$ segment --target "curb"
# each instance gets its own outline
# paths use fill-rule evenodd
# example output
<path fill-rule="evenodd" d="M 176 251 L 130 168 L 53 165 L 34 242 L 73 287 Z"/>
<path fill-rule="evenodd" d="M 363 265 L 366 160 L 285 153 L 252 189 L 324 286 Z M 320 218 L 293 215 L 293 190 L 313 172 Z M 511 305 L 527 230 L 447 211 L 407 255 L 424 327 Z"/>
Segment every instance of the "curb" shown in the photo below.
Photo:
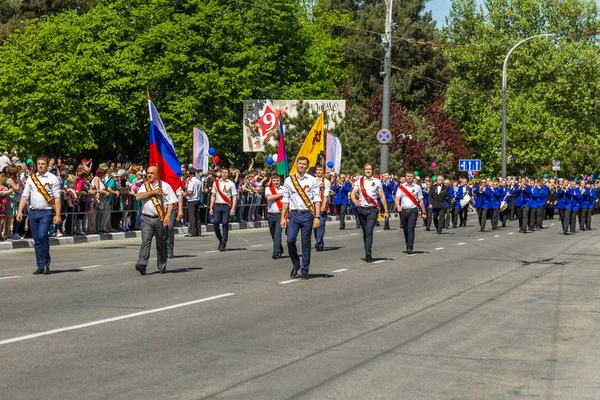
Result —
<path fill-rule="evenodd" d="M 50 246 L 77 244 L 103 241 L 110 240 L 121 240 L 131 238 L 141 238 L 141 231 L 135 231 L 131 232 L 118 232 L 112 233 L 62 237 L 61 238 L 53 237 L 50 238 Z M 16 241 L 8 241 L 0 242 L 0 250 L 6 250 L 28 248 L 34 248 L 34 243 L 33 239 L 23 239 Z M 269 227 L 267 221 L 258 221 L 256 222 L 239 223 L 235 222 L 229 224 L 230 230 L 239 230 L 265 228 Z M 201 225 L 201 232 L 204 233 L 214 232 L 213 225 Z M 188 228 L 186 227 L 174 227 L 175 234 L 188 234 Z M 339 221 L 339 217 L 328 217 L 326 221 Z M 346 221 L 355 221 L 355 216 L 346 216 Z M 391 214 L 389 218 L 398 218 L 398 214 Z"/>

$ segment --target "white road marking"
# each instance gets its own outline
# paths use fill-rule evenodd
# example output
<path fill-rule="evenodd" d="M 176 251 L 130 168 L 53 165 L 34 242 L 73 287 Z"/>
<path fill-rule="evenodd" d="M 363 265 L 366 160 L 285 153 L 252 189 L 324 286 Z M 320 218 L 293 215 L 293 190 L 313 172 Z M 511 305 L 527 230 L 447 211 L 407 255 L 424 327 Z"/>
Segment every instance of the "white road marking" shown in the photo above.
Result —
<path fill-rule="evenodd" d="M 10 279 L 19 278 L 23 276 L 8 276 L 6 277 L 0 277 L 0 280 Z"/>
<path fill-rule="evenodd" d="M 461 243 L 456 244 L 459 246 L 461 246 L 467 244 L 464 242 Z"/>
<path fill-rule="evenodd" d="M 510 235 L 514 234 L 514 232 L 509 232 L 508 235 Z"/>
<path fill-rule="evenodd" d="M 260 247 L 264 245 L 262 244 L 259 244 L 255 245 L 250 246 L 252 247 Z"/>
<path fill-rule="evenodd" d="M 215 253 L 219 251 L 220 250 L 211 250 L 209 251 L 204 252 L 206 253 Z"/>
<path fill-rule="evenodd" d="M 495 238 L 500 237 L 500 235 L 494 235 Z"/>
<path fill-rule="evenodd" d="M 330 236 L 328 237 L 324 237 L 324 239 L 330 239 L 334 238 Z"/>
<path fill-rule="evenodd" d="M 103 265 L 92 265 L 90 266 L 82 267 L 79 269 L 88 269 L 100 267 Z"/>
<path fill-rule="evenodd" d="M 556 224 L 552 223 L 551 222 L 551 226 L 554 226 Z"/>
<path fill-rule="evenodd" d="M 335 273 L 337 272 L 341 272 L 348 271 L 348 269 L 339 269 L 337 270 L 331 271 Z"/>
<path fill-rule="evenodd" d="M 387 260 L 376 260 L 378 261 L 373 261 L 372 264 L 376 264 L 385 262 Z"/>
<path fill-rule="evenodd" d="M 444 247 L 438 247 L 440 248 L 435 248 L 435 250 L 444 250 Z"/>
<path fill-rule="evenodd" d="M 297 279 L 292 279 L 290 280 L 279 282 L 281 284 L 286 284 L 296 282 L 299 280 Z"/>
<path fill-rule="evenodd" d="M 374 231 L 377 233 L 382 232 L 382 230 L 376 230 L 378 231 Z"/>
<path fill-rule="evenodd" d="M 359 235 L 359 233 L 352 233 L 351 236 Z"/>
<path fill-rule="evenodd" d="M 478 241 L 483 241 L 486 239 L 482 238 L 479 238 Z"/>
<path fill-rule="evenodd" d="M 23 336 L 16 337 L 0 341 L 0 345 L 3 345 L 55 334 L 89 327 L 93 326 L 141 316 L 188 306 L 193 305 L 234 295 L 234 293 L 227 293 L 219 295 L 187 302 L 159 308 L 143 311 L 111 318 L 65 327 Z"/>
<path fill-rule="evenodd" d="M 245 242 L 249 242 L 248 241 L 247 239 L 244 239 L 240 237 L 236 237 L 236 238 L 241 240 Z"/>

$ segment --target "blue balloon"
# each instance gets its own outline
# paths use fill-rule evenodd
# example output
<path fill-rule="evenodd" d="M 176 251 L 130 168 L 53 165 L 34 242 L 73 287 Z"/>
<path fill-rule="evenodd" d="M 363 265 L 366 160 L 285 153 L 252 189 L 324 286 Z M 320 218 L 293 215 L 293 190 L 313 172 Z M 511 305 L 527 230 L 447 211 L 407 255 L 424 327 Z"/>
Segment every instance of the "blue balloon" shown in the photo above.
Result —
<path fill-rule="evenodd" d="M 591 174 L 590 176 L 590 180 L 593 180 L 594 178 L 594 174 Z"/>
<path fill-rule="evenodd" d="M 268 165 L 272 165 L 274 162 L 273 158 L 269 156 L 270 157 L 267 157 L 266 161 Z"/>
<path fill-rule="evenodd" d="M 332 168 L 334 167 L 334 163 L 332 161 L 328 161 L 330 162 L 327 162 L 327 166 L 328 168 Z"/>
<path fill-rule="evenodd" d="M 209 155 L 213 156 L 216 152 L 214 148 L 210 147 L 208 151 Z"/>
<path fill-rule="evenodd" d="M 547 178 L 547 174 L 545 173 L 543 177 L 546 178 Z"/>

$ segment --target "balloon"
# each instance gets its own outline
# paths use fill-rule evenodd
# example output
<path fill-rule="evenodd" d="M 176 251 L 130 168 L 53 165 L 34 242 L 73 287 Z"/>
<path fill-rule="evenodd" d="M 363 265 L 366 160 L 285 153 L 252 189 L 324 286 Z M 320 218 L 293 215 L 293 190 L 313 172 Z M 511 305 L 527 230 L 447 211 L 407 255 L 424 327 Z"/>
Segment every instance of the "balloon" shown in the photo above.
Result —
<path fill-rule="evenodd" d="M 591 174 L 590 176 L 590 180 L 593 180 L 594 178 L 594 174 Z"/>
<path fill-rule="evenodd" d="M 474 176 L 478 176 L 478 172 L 476 170 L 473 174 Z"/>
<path fill-rule="evenodd" d="M 271 157 L 276 164 L 278 161 L 278 156 L 277 154 L 273 154 Z"/>
<path fill-rule="evenodd" d="M 437 176 L 433 176 L 432 179 L 432 181 L 436 181 L 437 180 Z"/>
<path fill-rule="evenodd" d="M 432 169 L 436 169 L 437 167 L 437 163 L 433 162 L 431 165 Z"/>
<path fill-rule="evenodd" d="M 554 176 L 554 179 L 557 179 L 557 176 Z"/>
<path fill-rule="evenodd" d="M 220 160 L 220 157 L 218 155 L 214 155 L 216 156 L 213 156 L 213 162 L 216 164 L 218 164 Z"/>
<path fill-rule="evenodd" d="M 268 165 L 272 165 L 274 161 L 272 157 L 267 157 L 266 161 Z"/>
<path fill-rule="evenodd" d="M 547 174 L 545 173 L 543 177 L 546 178 L 547 178 Z"/>
<path fill-rule="evenodd" d="M 416 177 L 419 176 L 419 172 L 415 170 L 414 172 L 414 176 Z"/>
<path fill-rule="evenodd" d="M 209 155 L 214 156 L 216 152 L 214 148 L 210 147 L 208 151 Z"/>
<path fill-rule="evenodd" d="M 334 163 L 332 161 L 328 161 L 327 163 L 327 167 L 329 168 L 333 168 L 334 167 Z"/>

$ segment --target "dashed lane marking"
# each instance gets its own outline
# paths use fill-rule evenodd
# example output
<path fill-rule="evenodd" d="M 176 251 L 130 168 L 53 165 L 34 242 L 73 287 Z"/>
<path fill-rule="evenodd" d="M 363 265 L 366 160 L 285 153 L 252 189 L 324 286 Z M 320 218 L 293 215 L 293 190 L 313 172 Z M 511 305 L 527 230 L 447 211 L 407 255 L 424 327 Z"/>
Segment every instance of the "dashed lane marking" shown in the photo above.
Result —
<path fill-rule="evenodd" d="M 495 238 L 500 237 L 500 235 L 494 235 Z"/>
<path fill-rule="evenodd" d="M 348 271 L 348 269 L 339 269 L 337 270 L 331 271 L 335 273 L 340 272 Z"/>
<path fill-rule="evenodd" d="M 204 252 L 206 253 L 215 253 L 219 251 L 220 250 L 211 250 L 209 251 Z"/>
<path fill-rule="evenodd" d="M 103 265 L 93 265 L 89 266 L 82 267 L 79 269 L 90 269 L 100 267 Z"/>
<path fill-rule="evenodd" d="M 264 245 L 262 244 L 257 244 L 255 245 L 250 246 L 252 247 L 260 247 Z"/>
<path fill-rule="evenodd" d="M 467 244 L 464 242 L 461 243 L 456 244 L 459 246 L 461 246 Z"/>
<path fill-rule="evenodd" d="M 359 235 L 359 233 L 352 233 L 351 236 Z"/>
<path fill-rule="evenodd" d="M 508 235 L 510 235 L 514 234 L 514 232 L 509 232 Z"/>
<path fill-rule="evenodd" d="M 376 260 L 378 261 L 373 261 L 372 264 L 376 264 L 385 262 L 387 260 Z"/>
<path fill-rule="evenodd" d="M 486 239 L 482 238 L 479 238 L 478 241 L 483 241 Z"/>
<path fill-rule="evenodd" d="M 60 328 L 23 336 L 16 337 L 0 341 L 0 345 L 3 345 L 55 334 L 91 327 L 97 325 L 138 317 L 146 315 L 170 310 L 197 304 L 200 303 L 235 295 L 232 293 L 226 293 L 219 295 L 200 299 L 188 302 L 176 304 L 169 306 L 133 313 L 106 319 L 89 322 L 87 323 Z"/>
<path fill-rule="evenodd" d="M 6 277 L 0 277 L 0 280 L 13 279 L 17 278 L 21 278 L 23 276 L 8 276 Z"/>
<path fill-rule="evenodd" d="M 444 250 L 444 247 L 437 247 L 439 248 L 435 248 L 435 250 Z"/>
<path fill-rule="evenodd" d="M 287 284 L 291 283 L 296 282 L 299 280 L 297 279 L 292 279 L 290 280 L 279 282 L 281 284 Z"/>

